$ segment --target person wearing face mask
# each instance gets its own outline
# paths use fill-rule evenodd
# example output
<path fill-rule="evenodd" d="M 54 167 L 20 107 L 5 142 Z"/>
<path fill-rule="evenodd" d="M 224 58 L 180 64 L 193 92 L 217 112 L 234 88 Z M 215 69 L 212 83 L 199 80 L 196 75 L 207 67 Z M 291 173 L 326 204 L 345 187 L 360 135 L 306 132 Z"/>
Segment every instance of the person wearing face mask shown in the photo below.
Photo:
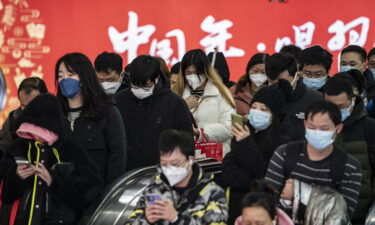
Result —
<path fill-rule="evenodd" d="M 294 225 L 293 221 L 289 218 L 287 214 L 277 207 L 277 197 L 276 193 L 274 189 L 271 185 L 266 182 L 262 180 L 256 180 L 251 186 L 250 191 L 241 201 L 241 216 L 236 219 L 235 225 L 255 225 L 259 224 L 266 225 Z"/>
<path fill-rule="evenodd" d="M 184 56 L 181 62 L 181 70 L 182 75 L 177 78 L 177 83 L 173 88 L 174 92 L 185 100 L 198 126 L 193 128 L 195 136 L 197 137 L 199 142 L 202 141 L 202 130 L 207 140 L 210 141 L 223 143 L 223 155 L 230 151 L 229 143 L 232 136 L 230 128 L 231 124 L 231 114 L 235 112 L 235 103 L 229 90 L 222 82 L 218 74 L 211 65 L 205 53 L 200 49 L 195 49 L 187 52 Z"/>
<path fill-rule="evenodd" d="M 308 107 L 306 111 L 306 118 L 304 122 L 305 130 L 305 140 L 292 142 L 279 146 L 270 160 L 266 175 L 266 180 L 272 184 L 280 196 L 283 208 L 287 208 L 293 202 L 297 187 L 293 185 L 295 181 L 299 181 L 309 186 L 313 186 L 318 185 L 324 187 L 329 187 L 339 192 L 345 199 L 347 206 L 347 214 L 352 217 L 357 206 L 357 200 L 361 186 L 362 172 L 361 165 L 356 159 L 339 147 L 333 144 L 342 130 L 343 126 L 340 111 L 336 105 L 327 101 L 321 100 Z M 299 207 L 296 214 L 291 210 L 298 218 L 293 217 L 294 221 L 299 221 L 303 223 L 305 212 L 303 207 Z M 323 207 L 320 212 L 325 215 L 326 209 Z M 301 196 L 303 193 L 296 192 Z M 304 202 L 304 198 L 299 201 Z"/>
<path fill-rule="evenodd" d="M 231 93 L 233 94 L 236 105 L 237 114 L 245 116 L 249 113 L 251 100 L 255 93 L 261 88 L 267 85 L 267 77 L 265 74 L 265 62 L 270 55 L 263 53 L 258 53 L 253 55 L 249 61 L 247 65 L 245 74 L 239 80 L 236 85 L 230 88 Z"/>
<path fill-rule="evenodd" d="M 372 75 L 374 79 L 374 81 L 370 82 L 367 83 L 366 88 L 368 103 L 366 107 L 367 112 L 370 117 L 375 118 L 375 103 L 374 105 L 375 99 L 375 48 L 372 48 L 369 52 L 367 56 L 367 60 L 368 60 L 367 64 L 368 70 L 370 70 Z"/>
<path fill-rule="evenodd" d="M 126 152 L 126 137 L 123 122 L 119 111 L 110 96 L 106 95 L 96 76 L 97 75 L 93 66 L 88 57 L 80 53 L 69 53 L 60 58 L 56 63 L 55 72 L 55 78 L 57 85 L 57 96 L 64 111 L 64 115 L 67 128 L 74 139 L 80 143 L 87 151 L 91 158 L 99 169 L 99 173 L 105 185 L 107 185 L 122 175 L 125 171 L 127 150 Z"/>
<path fill-rule="evenodd" d="M 112 95 L 130 86 L 125 82 L 124 75 L 122 71 L 123 61 L 120 55 L 113 53 L 103 52 L 97 56 L 94 62 L 94 65 L 97 76 L 104 90 L 107 95 Z"/>
<path fill-rule="evenodd" d="M 251 183 L 253 181 L 264 177 L 268 163 L 273 154 L 275 149 L 279 146 L 280 131 L 279 127 L 284 105 L 284 100 L 283 93 L 277 85 L 263 87 L 255 94 L 251 103 L 251 107 L 248 114 L 248 124 L 243 127 L 238 125 L 232 126 L 232 130 L 234 137 L 231 143 L 231 151 L 224 157 L 222 165 L 222 179 L 224 184 L 230 187 L 229 212 L 229 217 L 228 224 L 233 224 L 235 219 L 241 214 L 239 203 L 248 191 Z"/>
<path fill-rule="evenodd" d="M 352 69 L 354 69 L 358 70 L 362 73 L 366 80 L 366 84 L 369 84 L 375 81 L 372 73 L 369 69 L 366 68 L 366 60 L 367 54 L 365 49 L 357 45 L 349 45 L 342 50 L 340 54 L 340 72 L 346 72 Z"/>
<path fill-rule="evenodd" d="M 343 124 L 343 129 L 340 135 L 336 139 L 335 144 L 343 148 L 347 152 L 352 155 L 361 163 L 364 174 L 362 181 L 362 188 L 360 194 L 358 207 L 354 216 L 352 219 L 353 224 L 363 224 L 367 212 L 375 198 L 375 187 L 373 181 L 375 174 L 375 159 L 374 155 L 375 149 L 375 120 L 367 116 L 367 115 L 364 109 L 364 104 L 363 99 L 353 93 L 353 84 L 347 79 L 345 79 L 341 76 L 335 76 L 327 82 L 325 90 L 324 98 L 329 101 L 335 104 L 340 108 Z"/>
<path fill-rule="evenodd" d="M 304 84 L 308 87 L 321 92 L 326 82 L 329 77 L 329 73 L 331 68 L 332 60 L 332 54 L 331 54 L 320 46 L 316 45 L 317 46 L 310 47 L 303 50 L 302 51 L 299 56 L 300 68 L 302 72 L 302 80 Z"/>
<path fill-rule="evenodd" d="M 286 102 L 286 114 L 281 123 L 281 143 L 287 143 L 291 141 L 299 140 L 303 140 L 303 133 L 304 129 L 303 122 L 305 118 L 305 114 L 304 113 L 307 107 L 314 102 L 322 99 L 322 94 L 319 92 L 308 87 L 300 79 L 300 73 L 297 73 L 297 63 L 294 57 L 287 54 L 276 53 L 270 56 L 266 62 L 266 72 L 269 85 L 276 84 L 283 90 Z"/>
<path fill-rule="evenodd" d="M 171 224 L 175 225 L 216 224 L 225 224 L 228 216 L 227 202 L 224 190 L 213 181 L 211 175 L 205 175 L 198 164 L 194 162 L 194 139 L 191 134 L 183 131 L 173 130 L 166 130 L 160 137 L 159 143 L 160 159 L 160 165 L 159 172 L 151 179 L 151 183 L 142 194 L 132 214 L 129 216 L 128 225 L 138 225 L 155 224 L 166 225 Z"/>
<path fill-rule="evenodd" d="M 159 159 L 159 153 L 157 147 L 158 140 L 160 135 L 164 130 L 171 129 L 182 130 L 193 134 L 191 116 L 184 100 L 173 93 L 170 88 L 170 82 L 161 71 L 159 61 L 154 57 L 145 55 L 141 55 L 132 61 L 129 73 L 131 84 L 131 88 L 122 91 L 114 96 L 127 129 L 128 151 L 128 157 L 127 170 L 129 170 L 141 167 L 154 165 L 158 163 Z"/>
<path fill-rule="evenodd" d="M 24 109 L 15 122 L 15 127 L 18 138 L 9 148 L 5 156 L 0 162 L 0 171 L 6 175 L 2 177 L 1 198 L 1 210 L 7 204 L 13 204 L 11 216 L 7 218 L 2 212 L 0 215 L 0 224 L 31 225 L 40 225 L 53 224 L 70 225 L 77 224 L 85 208 L 94 201 L 101 191 L 102 183 L 96 167 L 85 150 L 80 144 L 71 138 L 64 126 L 63 113 L 57 98 L 51 94 L 44 93 L 35 97 Z"/>

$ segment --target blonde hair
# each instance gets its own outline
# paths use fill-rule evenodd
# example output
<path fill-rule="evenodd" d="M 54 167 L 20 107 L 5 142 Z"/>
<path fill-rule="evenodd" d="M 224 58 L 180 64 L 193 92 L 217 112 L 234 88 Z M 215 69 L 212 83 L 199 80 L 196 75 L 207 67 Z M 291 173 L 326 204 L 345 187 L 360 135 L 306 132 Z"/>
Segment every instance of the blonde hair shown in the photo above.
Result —
<path fill-rule="evenodd" d="M 212 82 L 218 89 L 220 93 L 224 98 L 228 104 L 229 104 L 233 107 L 231 108 L 236 108 L 236 106 L 233 98 L 231 93 L 227 87 L 223 84 L 222 80 L 219 75 L 216 71 L 212 66 L 209 66 L 207 71 L 206 69 L 204 74 L 206 78 Z M 172 91 L 179 96 L 182 97 L 185 87 L 187 84 L 185 82 L 184 71 L 182 71 L 182 67 L 180 67 L 179 76 L 178 76 L 176 84 L 173 86 Z"/>

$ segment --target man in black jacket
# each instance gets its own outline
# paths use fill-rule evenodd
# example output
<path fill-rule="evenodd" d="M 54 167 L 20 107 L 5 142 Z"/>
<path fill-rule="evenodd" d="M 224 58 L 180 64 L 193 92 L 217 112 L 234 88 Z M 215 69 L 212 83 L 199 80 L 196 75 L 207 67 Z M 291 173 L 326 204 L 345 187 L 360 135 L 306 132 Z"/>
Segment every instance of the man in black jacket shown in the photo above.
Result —
<path fill-rule="evenodd" d="M 273 84 L 277 83 L 284 92 L 286 100 L 286 114 L 281 124 L 281 143 L 285 143 L 303 139 L 304 135 L 304 129 L 303 122 L 305 118 L 305 114 L 304 113 L 307 107 L 318 100 L 322 99 L 321 93 L 312 89 L 307 87 L 304 83 L 298 81 L 297 67 L 297 63 L 294 57 L 288 54 L 283 54 L 277 53 L 269 57 L 269 58 L 266 62 L 266 72 L 269 84 Z"/>
<path fill-rule="evenodd" d="M 355 96 L 353 93 L 353 87 L 349 80 L 341 77 L 334 77 L 328 81 L 325 88 L 325 99 L 335 104 L 341 109 L 342 119 L 344 126 L 342 132 L 335 140 L 335 144 L 343 148 L 347 152 L 356 158 L 361 164 L 363 172 L 362 187 L 360 192 L 358 205 L 355 213 L 352 219 L 353 224 L 364 224 L 364 220 L 373 200 L 375 199 L 375 187 L 373 183 L 375 163 L 374 161 L 375 141 L 375 120 L 367 116 L 364 110 L 364 103 L 361 97 Z"/>
<path fill-rule="evenodd" d="M 158 61 L 152 57 L 143 55 L 136 58 L 131 64 L 130 74 L 131 88 L 122 91 L 114 96 L 126 127 L 126 131 L 128 143 L 128 157 L 127 170 L 153 165 L 159 163 L 159 152 L 157 148 L 158 139 L 162 131 L 169 129 L 174 129 L 187 131 L 193 135 L 192 123 L 188 108 L 184 100 L 173 93 L 170 89 L 170 83 L 168 79 L 162 75 Z"/>

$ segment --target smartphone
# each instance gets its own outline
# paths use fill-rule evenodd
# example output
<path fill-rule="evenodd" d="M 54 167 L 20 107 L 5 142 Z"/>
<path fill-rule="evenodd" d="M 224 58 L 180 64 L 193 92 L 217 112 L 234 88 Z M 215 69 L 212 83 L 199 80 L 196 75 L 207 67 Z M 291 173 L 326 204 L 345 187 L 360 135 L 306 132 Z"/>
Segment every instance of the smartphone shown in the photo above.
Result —
<path fill-rule="evenodd" d="M 244 121 L 243 116 L 236 114 L 231 114 L 231 118 L 232 124 L 234 127 L 235 123 L 237 123 L 241 126 L 244 126 Z"/>
<path fill-rule="evenodd" d="M 15 161 L 17 165 L 30 165 L 30 162 L 24 158 L 22 157 L 15 157 Z"/>
<path fill-rule="evenodd" d="M 158 194 L 147 194 L 146 196 L 146 200 L 147 204 L 155 204 L 156 199 L 157 200 L 161 200 L 161 196 Z"/>

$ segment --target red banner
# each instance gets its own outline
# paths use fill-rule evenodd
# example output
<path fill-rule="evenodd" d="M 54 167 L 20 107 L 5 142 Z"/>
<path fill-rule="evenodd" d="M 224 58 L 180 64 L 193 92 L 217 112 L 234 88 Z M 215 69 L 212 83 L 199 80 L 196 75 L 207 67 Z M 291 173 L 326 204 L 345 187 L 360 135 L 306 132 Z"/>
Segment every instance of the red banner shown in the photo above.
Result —
<path fill-rule="evenodd" d="M 81 52 L 89 56 L 92 60 L 103 51 L 117 52 L 123 57 L 125 64 L 140 54 L 148 54 L 160 56 L 170 65 L 180 60 L 186 51 L 195 48 L 201 48 L 208 52 L 216 48 L 227 56 L 232 80 L 236 81 L 244 72 L 248 60 L 255 52 L 267 52 L 271 54 L 278 51 L 284 45 L 295 44 L 303 48 L 318 44 L 332 52 L 336 56 L 331 74 L 337 71 L 337 56 L 341 49 L 350 44 L 356 44 L 364 47 L 368 50 L 374 46 L 375 39 L 373 22 L 375 18 L 374 10 L 375 2 L 371 0 L 345 1 L 339 0 L 314 1 L 310 0 L 290 0 L 285 3 L 266 0 L 239 0 L 235 1 L 219 0 L 193 0 L 187 1 L 165 0 L 158 1 L 146 0 L 139 1 L 111 0 L 90 1 L 86 0 L 56 0 L 52 1 L 38 0 L 1 0 L 0 5 L 0 66 L 4 72 L 7 86 L 5 107 L 0 116 L 0 124 L 10 111 L 18 106 L 17 87 L 24 77 L 37 76 L 44 78 L 51 92 L 55 90 L 54 79 L 54 67 L 58 58 L 69 52 Z"/>

